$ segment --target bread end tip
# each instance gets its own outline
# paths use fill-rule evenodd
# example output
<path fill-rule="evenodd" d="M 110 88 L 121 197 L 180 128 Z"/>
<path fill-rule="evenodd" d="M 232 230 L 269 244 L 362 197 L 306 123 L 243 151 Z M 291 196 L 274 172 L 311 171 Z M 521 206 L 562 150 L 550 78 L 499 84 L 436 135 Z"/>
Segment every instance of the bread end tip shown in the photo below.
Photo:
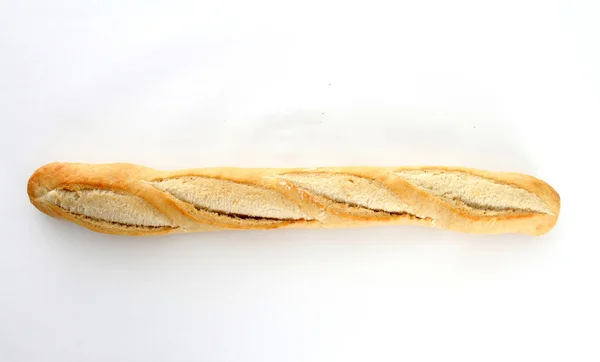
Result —
<path fill-rule="evenodd" d="M 27 193 L 31 203 L 39 210 L 44 213 L 53 217 L 59 216 L 47 206 L 45 201 L 45 197 L 52 188 L 50 184 L 53 175 L 57 169 L 61 167 L 61 163 L 50 163 L 39 168 L 33 172 L 28 181 L 27 186 Z"/>

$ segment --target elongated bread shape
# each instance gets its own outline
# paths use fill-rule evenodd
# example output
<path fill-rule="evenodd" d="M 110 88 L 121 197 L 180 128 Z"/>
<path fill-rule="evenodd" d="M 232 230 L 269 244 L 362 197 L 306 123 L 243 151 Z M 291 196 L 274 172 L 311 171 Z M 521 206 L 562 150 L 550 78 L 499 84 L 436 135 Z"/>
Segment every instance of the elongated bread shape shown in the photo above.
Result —
<path fill-rule="evenodd" d="M 265 229 L 299 227 L 351 227 L 375 225 L 422 225 L 469 233 L 521 233 L 535 235 L 546 233 L 556 224 L 560 209 L 560 197 L 548 184 L 534 177 L 520 174 L 492 172 L 464 168 L 430 167 L 351 167 L 300 169 L 259 169 L 221 168 L 161 171 L 130 164 L 105 164 L 101 165 L 62 163 L 51 163 L 35 171 L 28 182 L 28 192 L 31 202 L 41 211 L 54 217 L 64 218 L 98 232 L 129 235 L 147 235 L 232 229 Z"/>

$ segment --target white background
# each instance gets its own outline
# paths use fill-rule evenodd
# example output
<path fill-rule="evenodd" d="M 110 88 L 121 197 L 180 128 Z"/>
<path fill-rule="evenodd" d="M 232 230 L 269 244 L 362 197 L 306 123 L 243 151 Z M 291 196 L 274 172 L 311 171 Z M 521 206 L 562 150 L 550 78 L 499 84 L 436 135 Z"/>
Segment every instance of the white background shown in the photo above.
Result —
<path fill-rule="evenodd" d="M 600 119 L 600 4 L 596 1 L 400 1 L 380 2 L 146 1 L 5 1 L 0 1 L 0 99 L 2 187 L 0 261 L 0 361 L 451 361 L 598 361 L 600 333 L 600 239 L 593 227 L 597 222 L 597 124 Z M 216 166 L 454 165 L 530 173 L 551 183 L 563 198 L 558 226 L 545 236 L 475 236 L 415 227 L 382 227 L 353 230 L 289 230 L 209 233 L 147 238 L 105 236 L 43 215 L 28 203 L 25 186 L 34 169 L 54 160 L 97 163 L 125 161 L 163 169 Z"/>

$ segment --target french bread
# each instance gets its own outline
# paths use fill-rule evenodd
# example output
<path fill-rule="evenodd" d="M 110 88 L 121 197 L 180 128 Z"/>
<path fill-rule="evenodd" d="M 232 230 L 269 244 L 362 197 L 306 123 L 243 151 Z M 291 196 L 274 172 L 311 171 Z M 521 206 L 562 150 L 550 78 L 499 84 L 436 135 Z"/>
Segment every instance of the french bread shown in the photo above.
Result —
<path fill-rule="evenodd" d="M 353 227 L 375 225 L 420 225 L 462 232 L 483 234 L 516 233 L 539 235 L 546 233 L 556 224 L 560 208 L 560 197 L 550 185 L 534 177 L 515 173 L 502 173 L 455 167 L 352 167 L 293 169 L 214 168 L 162 171 L 131 164 L 95 164 L 51 163 L 36 170 L 28 181 L 28 193 L 31 203 L 48 215 L 69 220 L 94 231 L 112 234 L 145 235 L 237 229 L 314 228 Z"/>

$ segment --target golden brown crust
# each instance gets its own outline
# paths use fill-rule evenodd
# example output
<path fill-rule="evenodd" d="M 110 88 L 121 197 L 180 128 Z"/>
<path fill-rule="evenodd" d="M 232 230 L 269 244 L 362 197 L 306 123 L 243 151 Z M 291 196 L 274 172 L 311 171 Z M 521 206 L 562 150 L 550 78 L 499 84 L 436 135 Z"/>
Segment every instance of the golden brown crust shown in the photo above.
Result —
<path fill-rule="evenodd" d="M 258 229 L 324 227 L 355 227 L 373 225 L 422 225 L 469 233 L 520 233 L 538 235 L 546 233 L 556 224 L 560 209 L 560 197 L 553 188 L 544 182 L 531 176 L 513 173 L 502 173 L 455 167 L 348 167 L 301 169 L 265 169 L 213 168 L 172 171 L 160 171 L 132 164 L 101 164 L 50 163 L 35 171 L 28 182 L 28 194 L 33 205 L 50 216 L 69 220 L 97 232 L 128 235 L 150 235 L 230 229 Z M 499 209 L 488 209 L 478 204 L 469 204 L 466 198 L 448 196 L 401 175 L 414 174 L 422 175 L 458 175 L 456 179 L 467 180 L 460 188 L 474 187 L 481 182 L 497 185 L 506 185 L 515 192 L 507 206 Z M 60 192 L 74 192 L 78 195 L 106 192 L 113 199 L 135 197 L 136 202 L 143 202 L 143 211 L 150 215 L 159 214 L 169 220 L 155 223 L 120 223 L 119 204 L 107 204 L 110 217 L 95 217 L 98 210 L 87 204 L 78 204 L 77 198 L 69 204 L 60 201 L 64 195 Z M 201 189 L 203 180 L 221 180 L 225 188 L 232 183 L 238 189 L 247 189 L 257 195 L 265 194 L 264 204 L 253 204 L 257 209 L 252 212 L 238 212 L 240 197 L 221 190 L 219 195 L 209 195 L 213 199 L 187 199 L 207 195 L 190 193 L 182 197 L 159 188 L 160 182 L 172 180 L 184 182 L 197 179 Z M 544 209 L 542 211 L 521 207 L 519 197 L 524 196 Z M 274 212 L 293 216 L 269 216 Z M 493 196 L 501 201 L 504 196 L 500 194 Z M 299 183 L 297 174 L 305 178 Z M 353 188 L 357 180 L 361 187 Z M 311 188 L 301 182 L 310 182 Z M 136 216 L 127 215 L 127 221 Z M 488 195 L 482 195 L 482 203 Z M 220 197 L 226 201 L 222 206 Z"/>

